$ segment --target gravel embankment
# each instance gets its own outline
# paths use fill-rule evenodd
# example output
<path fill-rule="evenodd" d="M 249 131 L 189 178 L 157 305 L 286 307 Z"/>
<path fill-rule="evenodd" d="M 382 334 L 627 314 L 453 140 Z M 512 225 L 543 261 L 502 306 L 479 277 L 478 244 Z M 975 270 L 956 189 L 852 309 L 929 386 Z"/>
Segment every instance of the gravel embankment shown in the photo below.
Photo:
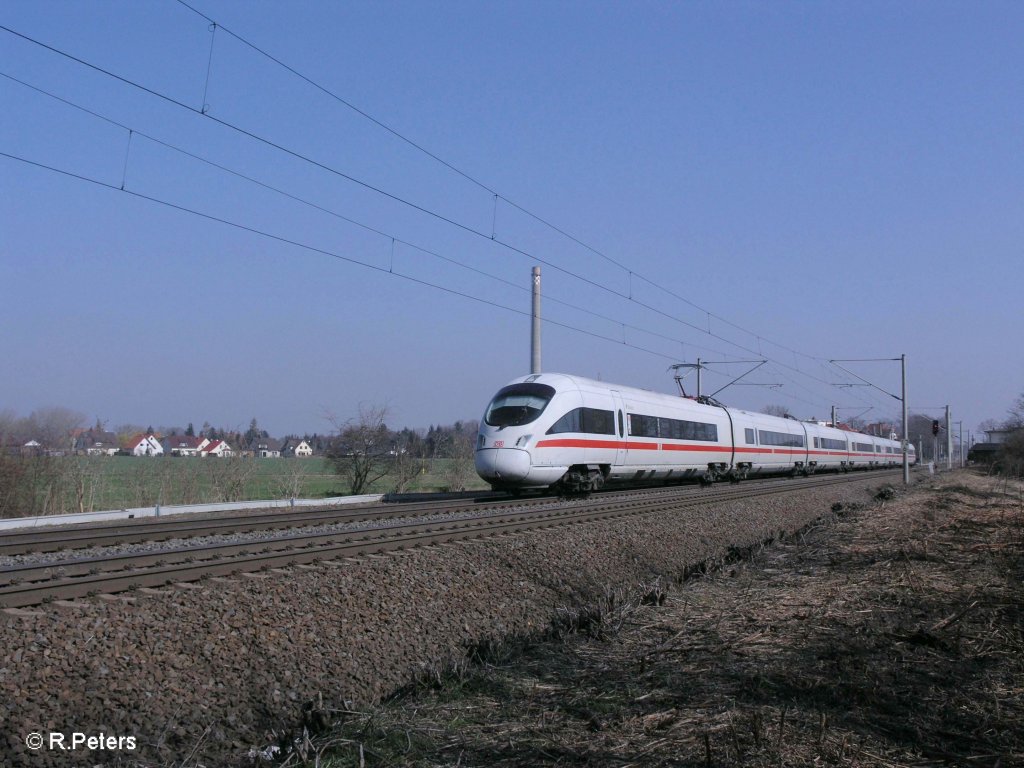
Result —
<path fill-rule="evenodd" d="M 609 589 L 680 576 L 688 567 L 802 528 L 836 503 L 866 503 L 882 481 L 869 475 L 852 484 L 747 502 L 710 506 L 701 511 L 653 515 L 454 544 L 183 586 L 125 599 L 91 599 L 3 615 L 0 642 L 0 765 L 66 765 L 72 757 L 89 764 L 243 764 L 250 748 L 264 746 L 302 720 L 303 706 L 310 702 L 329 710 L 375 701 L 426 671 L 465 656 L 466 649 L 499 637 L 542 632 L 560 609 L 582 608 L 600 601 Z M 24 739 L 31 732 L 98 735 L 135 737 L 135 751 L 28 751 Z"/>
<path fill-rule="evenodd" d="M 707 572 L 677 588 L 647 592 L 645 601 L 619 601 L 578 631 L 562 632 L 546 641 L 494 648 L 481 663 L 463 665 L 382 704 L 366 707 L 297 745 L 280 768 L 330 766 L 391 766 L 493 768 L 588 766 L 594 768 L 705 766 L 751 768 L 836 766 L 867 767 L 1024 766 L 1024 483 L 965 470 L 942 474 L 936 481 L 877 505 L 846 507 L 745 560 Z"/>

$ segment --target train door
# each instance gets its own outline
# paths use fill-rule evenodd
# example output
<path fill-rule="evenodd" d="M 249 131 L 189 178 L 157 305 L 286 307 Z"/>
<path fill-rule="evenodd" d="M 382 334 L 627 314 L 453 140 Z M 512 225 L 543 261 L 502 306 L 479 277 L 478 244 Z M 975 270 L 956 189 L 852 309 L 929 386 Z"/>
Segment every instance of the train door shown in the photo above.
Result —
<path fill-rule="evenodd" d="M 626 459 L 626 417 L 624 404 L 620 393 L 615 390 L 611 390 L 612 397 L 615 414 L 615 428 L 617 437 L 616 441 L 617 445 L 615 456 L 614 466 L 624 466 Z"/>

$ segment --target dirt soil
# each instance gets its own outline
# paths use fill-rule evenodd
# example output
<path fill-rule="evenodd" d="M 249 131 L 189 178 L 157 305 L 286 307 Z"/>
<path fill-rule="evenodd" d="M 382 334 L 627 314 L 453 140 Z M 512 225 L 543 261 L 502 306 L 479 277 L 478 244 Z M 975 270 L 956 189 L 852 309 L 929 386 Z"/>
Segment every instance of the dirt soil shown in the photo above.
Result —
<path fill-rule="evenodd" d="M 871 505 L 846 505 L 794 537 L 676 585 L 646 585 L 640 601 L 621 601 L 611 592 L 603 609 L 560 621 L 547 640 L 485 649 L 476 661 L 436 674 L 376 708 L 323 714 L 335 723 L 318 735 L 306 734 L 283 763 L 290 765 L 520 766 L 525 765 L 648 766 L 810 766 L 1005 766 L 1024 765 L 1024 494 L 1021 486 L 961 470 Z"/>

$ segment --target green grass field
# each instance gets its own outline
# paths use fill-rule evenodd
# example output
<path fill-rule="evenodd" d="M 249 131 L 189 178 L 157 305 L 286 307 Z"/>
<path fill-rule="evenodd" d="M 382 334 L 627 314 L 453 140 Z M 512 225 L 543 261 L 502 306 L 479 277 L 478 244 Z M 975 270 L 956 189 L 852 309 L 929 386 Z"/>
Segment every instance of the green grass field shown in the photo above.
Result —
<path fill-rule="evenodd" d="M 54 514 L 70 512 L 213 502 L 342 496 L 350 492 L 345 479 L 334 472 L 324 458 L 295 459 L 247 458 L 216 459 L 212 458 L 116 457 L 69 457 L 53 459 L 52 471 L 37 486 L 37 513 Z M 451 482 L 450 460 L 438 459 L 424 462 L 422 470 L 404 490 L 408 492 L 430 492 L 449 489 Z M 367 489 L 366 493 L 382 493 L 396 490 L 394 477 L 386 476 Z M 467 489 L 484 489 L 488 487 L 471 471 L 464 467 L 461 476 Z"/>

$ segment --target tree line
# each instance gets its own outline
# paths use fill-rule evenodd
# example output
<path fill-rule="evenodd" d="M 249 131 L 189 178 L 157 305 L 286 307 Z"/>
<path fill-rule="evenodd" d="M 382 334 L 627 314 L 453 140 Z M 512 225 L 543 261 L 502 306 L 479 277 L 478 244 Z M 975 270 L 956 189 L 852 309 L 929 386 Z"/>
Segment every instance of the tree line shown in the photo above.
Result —
<path fill-rule="evenodd" d="M 332 467 L 346 482 L 349 492 L 354 495 L 367 492 L 370 487 L 385 481 L 394 493 L 406 492 L 416 479 L 432 466 L 440 473 L 442 490 L 463 491 L 474 475 L 474 452 L 478 429 L 477 421 L 459 421 L 447 426 L 431 426 L 425 432 L 404 428 L 395 432 L 387 426 L 388 411 L 386 407 L 362 405 L 356 418 L 340 423 L 333 419 L 335 435 L 328 444 L 326 455 Z"/>
<path fill-rule="evenodd" d="M 428 429 L 388 428 L 386 408 L 362 407 L 357 418 L 342 423 L 332 419 L 333 431 L 305 438 L 353 494 L 366 493 L 371 489 L 404 492 L 429 472 L 431 485 L 446 490 L 463 490 L 475 476 L 472 460 L 478 424 L 461 420 L 449 425 L 431 425 Z M 43 515 L 92 509 L 113 483 L 106 458 L 71 457 L 76 436 L 84 432 L 85 416 L 67 408 L 46 408 L 21 417 L 10 411 L 0 411 L 0 517 Z M 154 461 L 132 469 L 117 481 L 125 485 L 123 503 L 130 506 L 244 500 L 256 467 L 254 461 L 237 458 L 196 462 L 194 471 L 183 471 L 177 462 Z M 269 436 L 254 417 L 247 430 L 214 428 L 207 422 L 197 432 L 190 423 L 186 428 L 157 429 L 155 433 L 167 436 L 177 434 L 223 439 L 236 446 L 250 446 Z M 303 462 L 295 461 L 292 468 L 275 476 L 278 487 L 270 492 L 282 498 L 298 496 L 309 470 Z M 124 424 L 116 434 L 154 433 L 153 429 Z M 105 431 L 97 419 L 96 431 Z M 29 443 L 39 443 L 38 447 L 25 447 Z"/>

